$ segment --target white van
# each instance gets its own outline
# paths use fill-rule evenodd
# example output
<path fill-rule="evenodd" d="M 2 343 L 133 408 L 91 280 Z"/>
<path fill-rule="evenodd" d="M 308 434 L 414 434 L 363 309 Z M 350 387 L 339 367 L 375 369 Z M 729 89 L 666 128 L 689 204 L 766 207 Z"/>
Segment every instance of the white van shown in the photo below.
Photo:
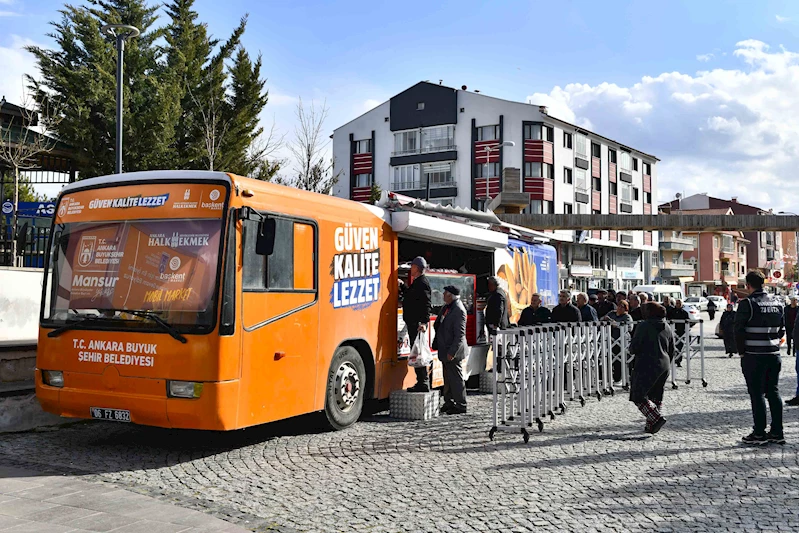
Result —
<path fill-rule="evenodd" d="M 673 299 L 679 299 L 684 300 L 685 296 L 682 288 L 678 285 L 638 285 L 631 290 L 634 292 L 645 292 L 653 295 L 657 302 L 662 303 L 664 295 Z"/>

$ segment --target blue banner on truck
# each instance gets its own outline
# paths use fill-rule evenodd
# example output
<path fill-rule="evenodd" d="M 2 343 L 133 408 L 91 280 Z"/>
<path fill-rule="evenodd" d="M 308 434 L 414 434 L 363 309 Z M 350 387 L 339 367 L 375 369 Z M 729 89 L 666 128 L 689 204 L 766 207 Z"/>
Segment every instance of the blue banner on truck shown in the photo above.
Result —
<path fill-rule="evenodd" d="M 543 304 L 547 306 L 552 306 L 556 304 L 559 284 L 558 279 L 557 253 L 554 247 L 543 244 L 533 244 L 509 238 L 507 249 L 496 251 L 495 258 L 495 264 L 500 283 L 508 294 L 510 311 L 509 318 L 512 323 L 517 323 L 522 310 L 530 305 L 530 301 L 533 294 L 540 294 Z"/>

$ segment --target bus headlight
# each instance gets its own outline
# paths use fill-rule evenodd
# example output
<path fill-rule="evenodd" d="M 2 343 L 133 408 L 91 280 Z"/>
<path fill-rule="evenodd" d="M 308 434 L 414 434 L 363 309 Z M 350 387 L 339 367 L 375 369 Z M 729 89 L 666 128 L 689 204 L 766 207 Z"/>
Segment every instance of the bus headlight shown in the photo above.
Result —
<path fill-rule="evenodd" d="M 168 394 L 170 397 L 185 398 L 199 398 L 203 389 L 203 383 L 198 382 L 176 381 L 168 381 L 167 388 L 168 386 Z"/>
<path fill-rule="evenodd" d="M 50 386 L 59 388 L 63 388 L 64 384 L 63 371 L 42 370 L 42 379 L 45 384 Z"/>

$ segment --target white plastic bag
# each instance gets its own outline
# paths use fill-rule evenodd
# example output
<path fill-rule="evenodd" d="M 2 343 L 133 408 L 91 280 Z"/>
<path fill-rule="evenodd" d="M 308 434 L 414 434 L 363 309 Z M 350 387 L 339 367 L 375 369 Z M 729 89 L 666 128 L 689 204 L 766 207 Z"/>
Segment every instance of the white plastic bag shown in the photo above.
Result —
<path fill-rule="evenodd" d="M 419 332 L 419 333 L 408 357 L 408 364 L 412 367 L 426 367 L 433 363 L 433 355 L 427 341 L 427 332 Z"/>

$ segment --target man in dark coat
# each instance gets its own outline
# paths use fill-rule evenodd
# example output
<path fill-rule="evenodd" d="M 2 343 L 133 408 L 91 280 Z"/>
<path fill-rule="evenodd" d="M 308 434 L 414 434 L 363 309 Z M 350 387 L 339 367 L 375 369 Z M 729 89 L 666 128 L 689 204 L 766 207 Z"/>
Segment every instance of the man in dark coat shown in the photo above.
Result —
<path fill-rule="evenodd" d="M 675 337 L 676 358 L 675 362 L 677 367 L 681 367 L 681 363 L 683 358 L 682 354 L 685 343 L 685 331 L 691 327 L 686 321 L 690 321 L 690 315 L 684 308 L 683 303 L 681 299 L 676 299 L 674 306 L 667 310 L 667 319 L 676 321 L 673 326 Z"/>
<path fill-rule="evenodd" d="M 628 298 L 628 302 L 630 310 L 629 314 L 634 322 L 637 322 L 643 319 L 641 305 L 640 301 L 639 296 L 635 294 L 631 294 Z"/>
<path fill-rule="evenodd" d="M 560 290 L 558 297 L 558 305 L 552 310 L 551 321 L 556 323 L 573 322 L 581 322 L 581 314 L 579 309 L 571 303 L 571 295 L 569 291 L 565 290 Z"/>
<path fill-rule="evenodd" d="M 466 311 L 460 299 L 460 290 L 453 286 L 444 287 L 443 297 L 446 305 L 442 309 L 434 325 L 436 332 L 435 344 L 438 351 L 438 357 L 442 364 L 444 384 L 443 394 L 445 402 L 441 410 L 447 414 L 461 414 L 466 413 L 466 399 L 463 363 L 466 356 L 467 343 L 465 335 L 466 329 Z"/>
<path fill-rule="evenodd" d="M 735 332 L 734 327 L 735 313 L 734 308 L 732 303 L 729 303 L 726 309 L 720 319 L 720 332 L 724 340 L 725 352 L 730 358 L 737 353 L 737 349 L 735 339 Z"/>
<path fill-rule="evenodd" d="M 579 293 L 576 298 L 577 306 L 580 311 L 581 315 L 581 322 L 598 322 L 598 316 L 596 311 L 589 303 L 588 296 L 584 293 Z"/>
<path fill-rule="evenodd" d="M 519 319 L 519 326 L 533 326 L 551 322 L 551 311 L 546 307 L 542 305 L 540 294 L 534 293 L 531 298 L 531 305 L 523 310 Z"/>
<path fill-rule="evenodd" d="M 424 273 L 427 268 L 427 261 L 420 256 L 413 259 L 411 267 L 411 284 L 402 290 L 403 298 L 403 319 L 406 324 L 411 347 L 413 346 L 419 333 L 426 331 L 429 324 L 431 309 L 431 288 L 428 280 Z M 415 367 L 417 383 L 408 389 L 409 392 L 428 392 L 430 388 L 428 376 L 429 371 L 427 367 Z"/>
<path fill-rule="evenodd" d="M 645 431 L 649 433 L 657 433 L 667 421 L 662 415 L 662 404 L 664 388 L 669 375 L 670 360 L 674 357 L 675 349 L 674 337 L 670 326 L 665 320 L 665 308 L 656 302 L 648 302 L 644 314 L 648 317 L 637 326 L 631 342 L 630 350 L 635 356 L 636 363 L 632 373 L 630 389 L 630 399 L 647 419 Z"/>
<path fill-rule="evenodd" d="M 795 368 L 797 372 L 797 383 L 796 392 L 794 398 L 786 401 L 785 404 L 789 406 L 799 406 L 799 355 L 795 359 Z M 792 330 L 794 346 L 799 346 L 799 314 Z"/>
<path fill-rule="evenodd" d="M 799 306 L 796 305 L 798 300 L 796 296 L 791 296 L 790 301 L 790 306 L 785 308 L 784 318 L 786 333 L 787 355 L 791 356 L 795 355 L 796 345 L 793 341 L 794 325 L 799 315 Z"/>
<path fill-rule="evenodd" d="M 486 301 L 485 314 L 485 320 L 487 329 L 490 336 L 496 335 L 498 329 L 507 329 L 509 326 L 507 300 L 505 292 L 499 287 L 497 278 L 493 276 L 489 276 L 488 281 L 489 294 Z"/>
<path fill-rule="evenodd" d="M 597 293 L 597 304 L 596 308 L 598 317 L 601 318 L 613 311 L 615 311 L 615 303 L 608 300 L 608 291 L 604 289 L 600 289 Z"/>

